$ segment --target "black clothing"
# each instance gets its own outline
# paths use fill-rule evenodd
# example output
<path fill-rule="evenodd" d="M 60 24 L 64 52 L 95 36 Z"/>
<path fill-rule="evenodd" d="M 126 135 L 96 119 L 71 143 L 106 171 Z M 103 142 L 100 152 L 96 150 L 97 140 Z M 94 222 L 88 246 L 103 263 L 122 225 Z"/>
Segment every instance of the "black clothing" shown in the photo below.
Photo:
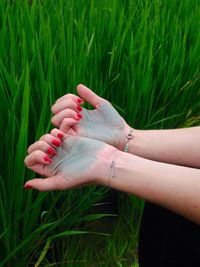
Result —
<path fill-rule="evenodd" d="M 139 267 L 200 267 L 200 226 L 190 221 L 179 215 L 151 203 L 146 202 L 144 208 L 143 215 L 140 228 L 139 243 Z"/>

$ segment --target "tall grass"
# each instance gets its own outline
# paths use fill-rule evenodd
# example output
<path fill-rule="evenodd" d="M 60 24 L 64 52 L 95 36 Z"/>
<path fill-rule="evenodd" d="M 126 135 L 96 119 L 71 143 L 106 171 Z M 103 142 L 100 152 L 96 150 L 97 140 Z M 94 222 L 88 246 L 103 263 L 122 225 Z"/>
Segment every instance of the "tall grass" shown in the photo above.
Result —
<path fill-rule="evenodd" d="M 31 1 L 19 0 L 13 1 L 1 0 L 0 6 L 0 165 L 0 267 L 6 266 L 130 266 L 136 260 L 137 242 L 137 235 L 142 205 L 135 197 L 117 193 L 119 205 L 118 217 L 107 216 L 105 212 L 97 212 L 96 205 L 107 197 L 107 188 L 90 186 L 92 187 L 61 192 L 41 193 L 23 190 L 24 180 L 32 178 L 36 175 L 25 169 L 23 161 L 28 146 L 52 127 L 50 123 L 50 108 L 57 97 L 69 92 L 75 92 L 75 86 L 79 83 L 84 83 L 103 97 L 109 100 L 129 123 L 136 128 L 144 129 L 157 128 L 171 128 L 196 125 L 200 122 L 200 89 L 200 7 L 200 1 L 156 0 L 136 0 L 124 1 L 120 0 L 82 1 L 65 0 Z"/>

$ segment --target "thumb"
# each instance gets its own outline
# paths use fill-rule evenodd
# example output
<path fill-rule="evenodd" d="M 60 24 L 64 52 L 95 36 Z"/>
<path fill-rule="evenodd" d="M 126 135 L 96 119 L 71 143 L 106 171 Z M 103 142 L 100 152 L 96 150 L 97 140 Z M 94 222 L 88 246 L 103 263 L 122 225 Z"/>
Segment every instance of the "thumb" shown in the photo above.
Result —
<path fill-rule="evenodd" d="M 106 102 L 106 100 L 102 98 L 97 95 L 91 90 L 87 87 L 81 84 L 80 83 L 77 87 L 77 91 L 80 97 L 89 103 L 94 107 L 98 108 L 100 106 L 105 102 Z"/>
<path fill-rule="evenodd" d="M 35 190 L 46 192 L 44 191 L 61 190 L 67 189 L 70 187 L 66 180 L 60 175 L 56 175 L 51 177 L 42 179 L 43 178 L 37 178 L 30 180 L 29 181 L 25 183 L 24 188 L 29 189 L 37 189 Z"/>

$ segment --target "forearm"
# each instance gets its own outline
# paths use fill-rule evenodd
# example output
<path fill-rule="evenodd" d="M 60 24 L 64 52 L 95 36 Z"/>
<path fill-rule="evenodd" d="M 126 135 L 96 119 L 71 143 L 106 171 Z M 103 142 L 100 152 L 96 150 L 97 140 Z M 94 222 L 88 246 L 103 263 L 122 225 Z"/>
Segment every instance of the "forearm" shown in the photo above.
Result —
<path fill-rule="evenodd" d="M 198 168 L 200 168 L 200 127 L 193 127 L 189 128 L 170 130 L 133 130 L 134 138 L 130 140 L 128 152 L 135 155 L 145 158 L 157 161 L 174 164 Z"/>
<path fill-rule="evenodd" d="M 115 177 L 106 177 L 102 178 L 100 184 L 106 185 L 110 184 L 112 188 L 132 194 L 171 210 L 199 224 L 200 224 L 200 170 L 191 168 L 157 162 L 145 159 L 123 152 L 118 151 L 114 157 L 115 165 L 114 170 Z"/>

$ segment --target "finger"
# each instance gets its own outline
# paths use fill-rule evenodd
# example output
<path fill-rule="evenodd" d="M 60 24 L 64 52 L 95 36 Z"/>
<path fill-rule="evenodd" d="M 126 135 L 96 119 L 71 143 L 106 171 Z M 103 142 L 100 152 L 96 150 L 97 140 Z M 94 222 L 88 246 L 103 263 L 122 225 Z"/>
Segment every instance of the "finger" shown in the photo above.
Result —
<path fill-rule="evenodd" d="M 82 115 L 71 109 L 65 109 L 59 112 L 54 116 L 53 116 L 51 120 L 52 124 L 56 126 L 57 127 L 59 127 L 64 118 L 72 118 L 78 121 L 79 121 L 82 116 Z"/>
<path fill-rule="evenodd" d="M 80 97 L 84 100 L 88 102 L 94 107 L 98 108 L 100 106 L 104 103 L 108 101 L 104 99 L 95 94 L 94 92 L 85 86 L 81 84 L 80 83 L 77 87 L 77 91 Z"/>
<path fill-rule="evenodd" d="M 30 188 L 35 189 L 41 191 L 46 191 L 59 190 L 63 190 L 71 188 L 72 186 L 67 180 L 60 175 L 57 175 L 55 176 L 43 179 L 39 178 L 34 179 L 29 181 L 25 183 L 24 188 Z"/>
<path fill-rule="evenodd" d="M 72 126 L 75 126 L 78 122 L 78 121 L 72 118 L 67 118 L 63 119 L 63 120 L 60 126 L 60 131 L 65 132 L 63 133 L 68 133 L 68 132 Z"/>
<path fill-rule="evenodd" d="M 69 94 L 64 96 L 63 95 L 62 99 L 56 101 L 56 103 L 52 106 L 51 110 L 53 114 L 56 114 L 61 111 L 68 108 L 73 110 L 76 111 L 80 111 L 80 106 L 78 105 L 82 104 L 82 100 L 77 96 L 73 96 L 75 97 L 75 100 L 68 97 Z"/>
<path fill-rule="evenodd" d="M 83 99 L 82 99 L 78 96 L 74 94 L 69 93 L 64 95 L 63 96 L 56 100 L 56 104 L 57 103 L 64 99 L 71 99 L 75 101 L 73 102 L 77 102 L 80 103 L 84 102 Z M 78 100 L 79 98 L 79 102 Z"/>
<path fill-rule="evenodd" d="M 56 147 L 60 147 L 62 143 L 60 139 L 49 134 L 47 134 L 43 135 L 40 139 L 41 140 L 43 140 L 53 147 L 56 148 Z"/>
<path fill-rule="evenodd" d="M 55 156 L 56 154 L 56 153 L 55 149 L 51 146 L 45 141 L 44 140 L 40 140 L 36 142 L 30 146 L 29 147 L 27 152 L 30 154 L 31 153 L 36 150 L 40 150 L 44 152 L 44 153 L 48 153 L 51 156 Z"/>
<path fill-rule="evenodd" d="M 66 136 L 66 134 L 58 129 L 56 128 L 55 128 L 51 130 L 50 134 L 55 137 L 60 138 L 58 139 L 63 140 Z"/>
<path fill-rule="evenodd" d="M 47 165 L 51 163 L 52 161 L 52 160 L 47 154 L 42 151 L 38 150 L 33 151 L 30 155 L 29 153 L 28 157 L 27 155 L 24 161 L 25 165 L 29 168 L 34 166 L 35 165 L 39 164 L 43 164 Z"/>

